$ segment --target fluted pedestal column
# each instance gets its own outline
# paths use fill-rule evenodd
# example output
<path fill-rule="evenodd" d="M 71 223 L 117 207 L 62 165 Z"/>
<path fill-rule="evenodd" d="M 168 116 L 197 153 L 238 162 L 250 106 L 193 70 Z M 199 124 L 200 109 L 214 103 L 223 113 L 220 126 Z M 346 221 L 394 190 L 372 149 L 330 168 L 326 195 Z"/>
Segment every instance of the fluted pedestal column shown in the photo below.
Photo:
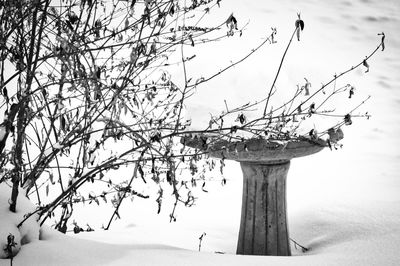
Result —
<path fill-rule="evenodd" d="M 237 248 L 237 254 L 254 255 L 266 255 L 289 256 L 291 255 L 288 230 L 286 204 L 286 178 L 290 165 L 290 161 L 285 161 L 271 164 L 262 164 L 255 162 L 241 162 L 241 166 L 243 173 L 243 183 L 242 206 L 241 220 L 239 236 Z"/>

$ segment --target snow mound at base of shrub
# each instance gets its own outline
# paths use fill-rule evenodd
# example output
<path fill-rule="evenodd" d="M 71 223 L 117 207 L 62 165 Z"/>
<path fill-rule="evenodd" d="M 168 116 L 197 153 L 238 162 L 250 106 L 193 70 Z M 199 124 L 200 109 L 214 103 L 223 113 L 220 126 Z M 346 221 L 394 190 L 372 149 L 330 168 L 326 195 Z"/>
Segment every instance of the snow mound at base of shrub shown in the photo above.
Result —
<path fill-rule="evenodd" d="M 5 250 L 7 243 L 7 238 L 11 233 L 14 237 L 14 241 L 16 244 L 12 249 L 13 257 L 17 254 L 23 245 L 34 241 L 39 240 L 39 233 L 40 227 L 37 221 L 37 216 L 33 215 L 27 220 L 23 224 L 19 229 L 17 225 L 24 219 L 24 215 L 28 214 L 34 211 L 35 207 L 25 195 L 24 191 L 21 188 L 20 190 L 17 202 L 17 211 L 15 214 L 9 210 L 9 203 L 11 195 L 11 186 L 5 182 L 0 184 L 0 259 L 8 258 L 9 256 Z"/>

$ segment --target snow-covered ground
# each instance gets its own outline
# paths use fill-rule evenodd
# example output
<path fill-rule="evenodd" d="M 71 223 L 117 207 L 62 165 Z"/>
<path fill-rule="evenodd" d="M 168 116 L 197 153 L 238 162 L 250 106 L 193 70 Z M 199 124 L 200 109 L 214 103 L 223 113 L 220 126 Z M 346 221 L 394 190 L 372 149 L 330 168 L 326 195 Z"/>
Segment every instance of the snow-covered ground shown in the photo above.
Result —
<path fill-rule="evenodd" d="M 356 119 L 352 126 L 345 128 L 344 148 L 334 152 L 326 150 L 309 157 L 293 160 L 288 178 L 288 201 L 289 229 L 291 237 L 311 250 L 304 253 L 293 248 L 294 257 L 234 256 L 239 227 L 241 196 L 241 170 L 237 163 L 227 163 L 225 176 L 229 179 L 226 186 L 221 187 L 219 182 L 209 182 L 208 193 L 204 193 L 198 200 L 197 205 L 189 209 L 179 209 L 177 223 L 168 224 L 168 209 L 157 217 L 154 202 L 138 200 L 127 206 L 120 212 L 124 222 L 117 222 L 112 230 L 84 233 L 72 236 L 65 236 L 44 228 L 42 234 L 43 240 L 24 245 L 14 261 L 14 265 L 400 265 L 400 150 L 400 76 L 397 71 L 400 67 L 400 2 L 396 0 L 319 1 L 315 0 L 293 1 L 233 1 L 222 1 L 221 16 L 228 16 L 233 11 L 240 23 L 251 22 L 241 39 L 233 39 L 228 47 L 224 42 L 215 46 L 210 56 L 221 55 L 221 65 L 239 57 L 254 46 L 269 33 L 270 27 L 278 27 L 278 44 L 263 49 L 252 58 L 205 86 L 198 88 L 197 95 L 188 103 L 187 110 L 195 123 L 200 124 L 207 121 L 209 112 L 216 113 L 224 109 L 224 98 L 232 105 L 263 98 L 279 63 L 279 58 L 293 29 L 296 13 L 300 12 L 305 24 L 300 43 L 296 41 L 290 49 L 282 70 L 277 86 L 291 90 L 306 77 L 318 88 L 320 84 L 358 62 L 379 44 L 377 33 L 384 31 L 386 35 L 386 49 L 370 60 L 370 73 L 365 73 L 361 69 L 338 81 L 344 84 L 350 83 L 356 87 L 356 95 L 360 101 L 370 94 L 372 98 L 363 109 L 373 115 L 370 120 Z M 84 210 L 91 225 L 100 219 L 101 213 L 88 207 Z M 191 73 L 199 73 L 215 65 L 204 67 L 209 59 L 191 67 Z M 0 206 L 1 221 L 8 219 L 5 215 L 7 206 Z M 198 252 L 199 236 L 204 232 L 201 252 Z M 9 260 L 0 260 L 0 265 L 9 265 Z M 350 103 L 342 102 L 337 105 L 346 105 Z M 0 232 L 6 231 L 2 226 Z"/>

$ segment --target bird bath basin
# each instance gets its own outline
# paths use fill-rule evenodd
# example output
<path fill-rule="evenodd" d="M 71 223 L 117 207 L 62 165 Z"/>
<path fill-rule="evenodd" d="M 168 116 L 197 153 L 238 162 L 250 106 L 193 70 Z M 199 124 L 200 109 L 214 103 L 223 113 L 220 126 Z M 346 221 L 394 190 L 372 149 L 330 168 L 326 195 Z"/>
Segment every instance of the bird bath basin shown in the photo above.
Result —
<path fill-rule="evenodd" d="M 243 174 L 243 186 L 241 218 L 239 236 L 237 247 L 237 254 L 254 255 L 264 255 L 287 256 L 291 255 L 288 230 L 286 194 L 286 181 L 291 159 L 317 153 L 327 146 L 326 142 L 321 139 L 310 139 L 301 137 L 297 139 L 280 141 L 261 139 L 252 139 L 236 142 L 218 139 L 201 135 L 195 137 L 187 136 L 180 141 L 185 145 L 208 153 L 211 157 L 232 160 L 240 162 Z"/>

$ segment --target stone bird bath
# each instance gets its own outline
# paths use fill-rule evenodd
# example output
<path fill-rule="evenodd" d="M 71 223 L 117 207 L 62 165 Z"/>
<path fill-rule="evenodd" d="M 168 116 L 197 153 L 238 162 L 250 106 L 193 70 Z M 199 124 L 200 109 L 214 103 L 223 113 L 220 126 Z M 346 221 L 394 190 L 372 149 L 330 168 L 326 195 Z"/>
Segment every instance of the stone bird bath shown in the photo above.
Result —
<path fill-rule="evenodd" d="M 328 145 L 323 139 L 310 139 L 301 137 L 294 140 L 277 141 L 262 139 L 249 139 L 242 142 L 230 142 L 226 140 L 211 139 L 203 134 L 199 136 L 186 136 L 180 141 L 185 145 L 208 153 L 211 157 L 232 160 L 240 162 L 243 174 L 243 186 L 241 220 L 237 250 L 237 254 L 254 255 L 264 255 L 287 256 L 291 255 L 289 240 L 287 216 L 286 185 L 287 174 L 290 166 L 290 159 L 310 155 L 320 151 Z"/>

